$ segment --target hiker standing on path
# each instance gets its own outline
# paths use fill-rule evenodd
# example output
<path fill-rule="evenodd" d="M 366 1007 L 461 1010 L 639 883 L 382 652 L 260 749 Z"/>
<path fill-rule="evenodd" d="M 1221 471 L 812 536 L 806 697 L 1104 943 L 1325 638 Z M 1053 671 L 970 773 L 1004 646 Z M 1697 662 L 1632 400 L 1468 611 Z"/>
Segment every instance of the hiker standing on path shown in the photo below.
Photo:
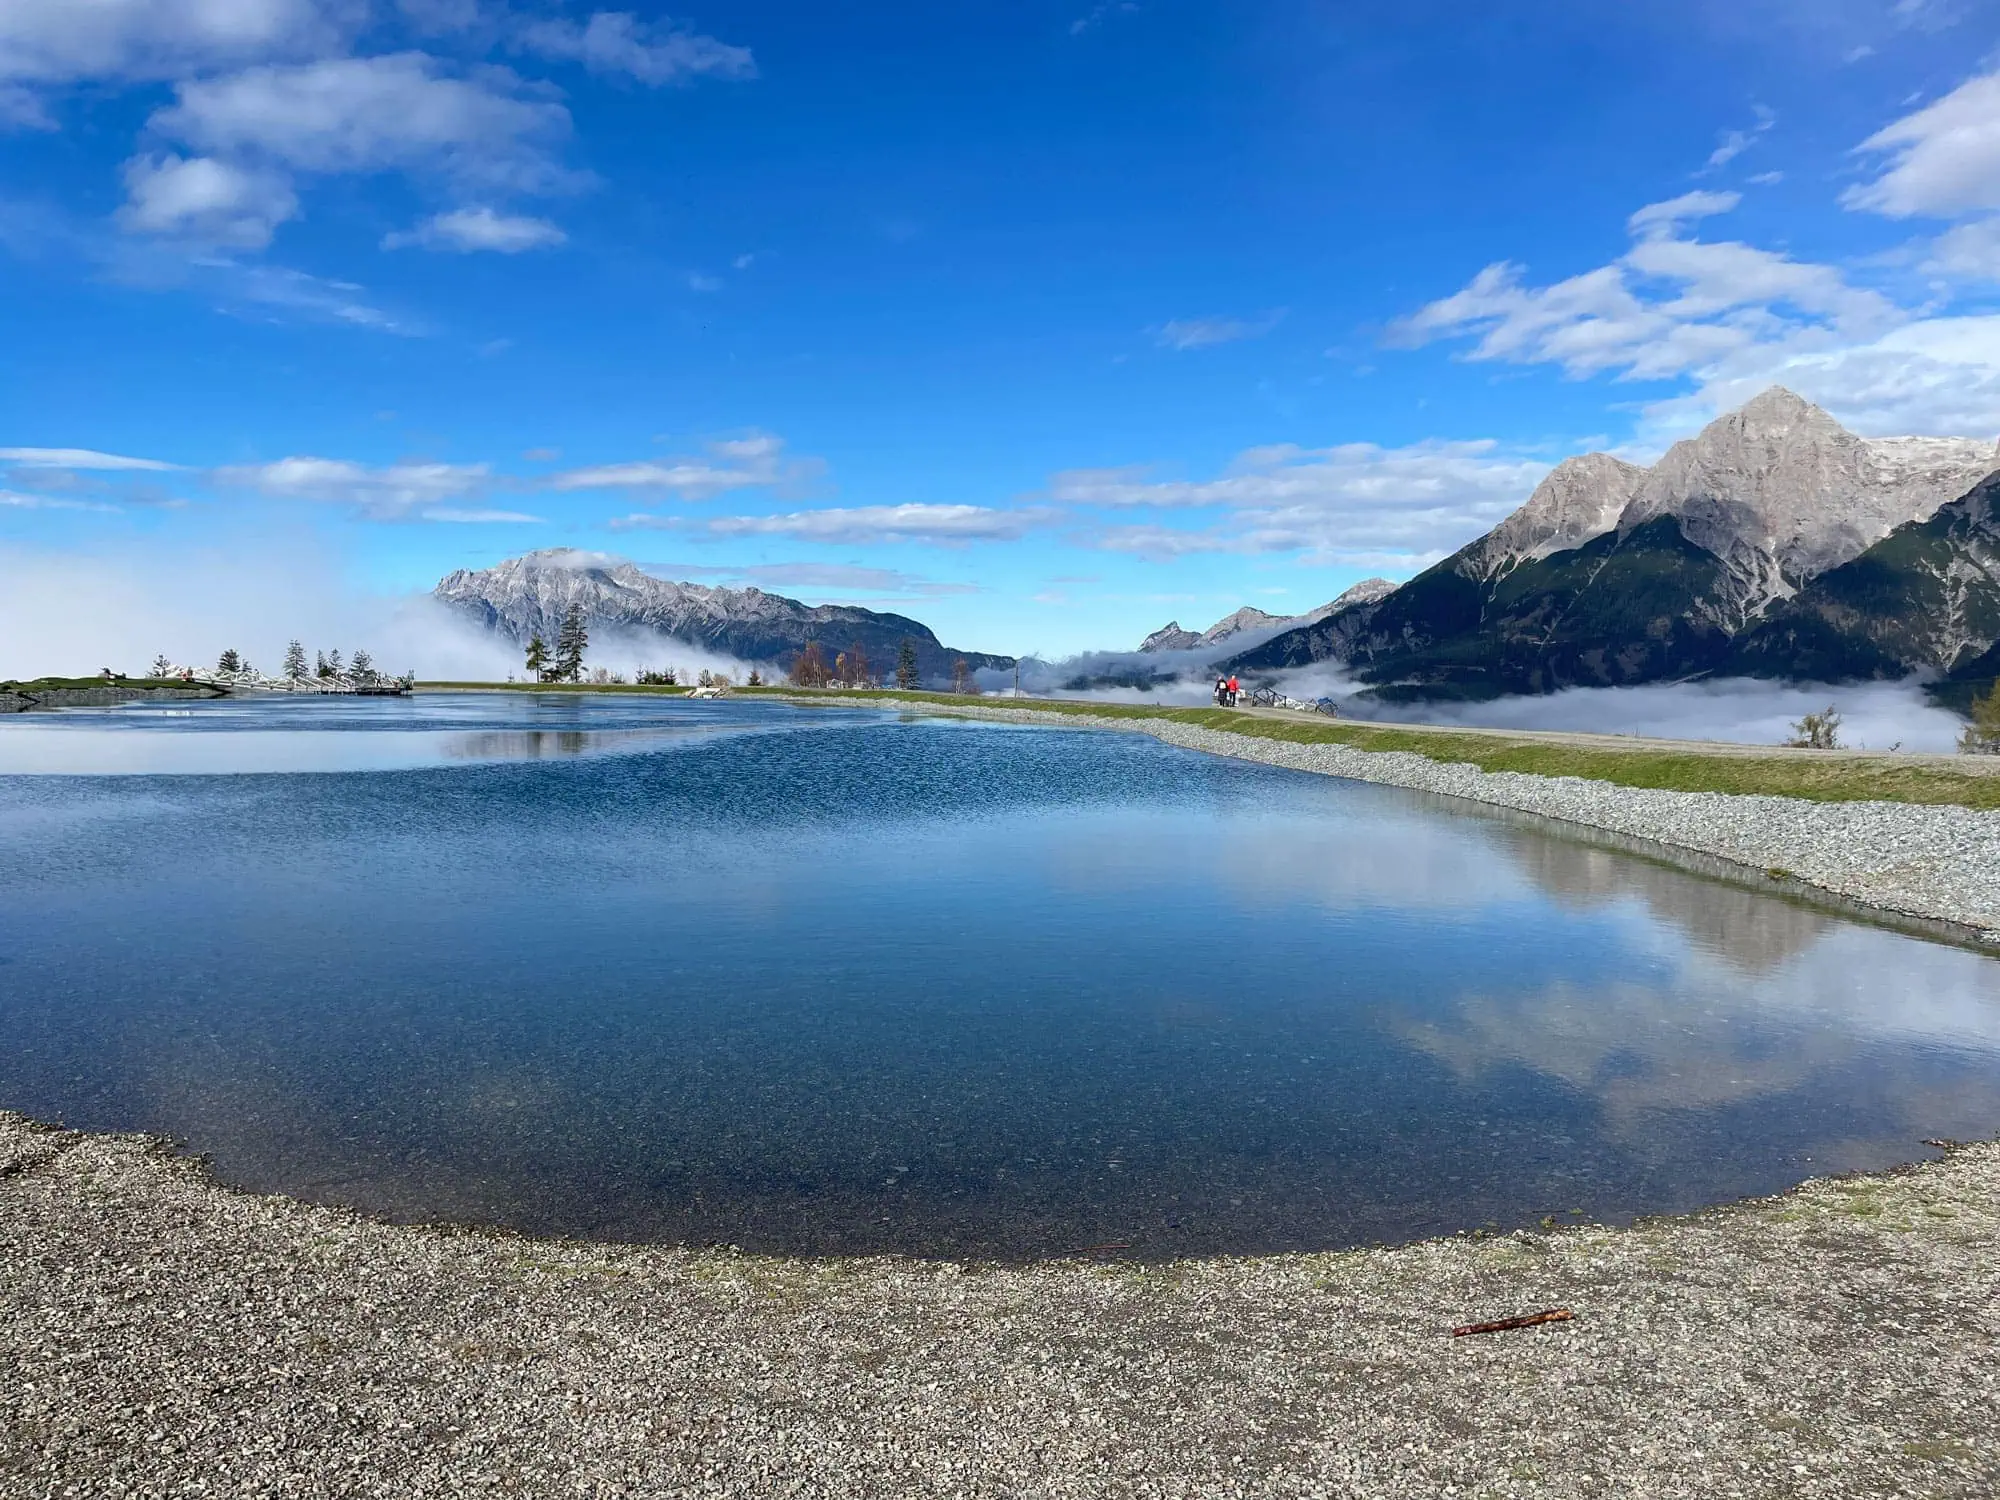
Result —
<path fill-rule="evenodd" d="M 1240 690 L 1237 676 L 1232 674 L 1228 677 L 1226 686 L 1227 698 L 1227 707 L 1237 707 Z"/>

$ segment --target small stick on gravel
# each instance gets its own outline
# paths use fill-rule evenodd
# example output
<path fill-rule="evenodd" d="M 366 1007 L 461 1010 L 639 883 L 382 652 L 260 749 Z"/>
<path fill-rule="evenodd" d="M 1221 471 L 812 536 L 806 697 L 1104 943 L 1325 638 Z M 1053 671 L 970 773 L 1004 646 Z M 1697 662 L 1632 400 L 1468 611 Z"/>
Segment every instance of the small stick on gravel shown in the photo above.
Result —
<path fill-rule="evenodd" d="M 1573 1314 L 1568 1308 L 1555 1308 L 1531 1314 L 1506 1318 L 1494 1321 L 1458 1326 L 1451 1331 L 1453 1337 L 1492 1333 L 1572 1320 Z"/>

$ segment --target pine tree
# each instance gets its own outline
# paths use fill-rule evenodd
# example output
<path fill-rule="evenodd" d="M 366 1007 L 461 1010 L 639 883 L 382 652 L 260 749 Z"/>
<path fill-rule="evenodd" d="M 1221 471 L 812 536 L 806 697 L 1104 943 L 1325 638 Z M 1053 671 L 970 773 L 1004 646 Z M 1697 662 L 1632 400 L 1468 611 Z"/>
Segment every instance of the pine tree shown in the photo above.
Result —
<path fill-rule="evenodd" d="M 151 664 L 151 676 L 156 679 L 164 679 L 171 673 L 173 663 L 163 654 L 158 654 Z"/>
<path fill-rule="evenodd" d="M 764 686 L 759 670 L 753 667 L 747 679 L 747 686 L 754 688 Z"/>
<path fill-rule="evenodd" d="M 328 652 L 326 658 L 328 670 L 325 675 L 336 678 L 342 676 L 344 672 L 344 666 L 341 653 L 336 649 Z"/>
<path fill-rule="evenodd" d="M 319 650 L 315 655 L 315 668 L 314 675 L 321 680 L 329 677 L 329 669 L 325 653 Z"/>
<path fill-rule="evenodd" d="M 584 655 L 589 640 L 583 609 L 579 603 L 572 603 L 564 615 L 558 634 L 555 664 L 557 680 L 576 682 L 582 677 Z"/>
<path fill-rule="evenodd" d="M 526 670 L 533 675 L 535 680 L 545 682 L 549 680 L 549 652 L 539 633 L 534 633 L 526 647 L 525 662 Z"/>
<path fill-rule="evenodd" d="M 371 655 L 364 649 L 357 649 L 353 656 L 351 666 L 352 674 L 357 682 L 372 682 L 376 674 Z"/>
<path fill-rule="evenodd" d="M 901 641 L 895 673 L 897 686 L 904 691 L 914 690 L 920 684 L 916 648 L 913 640 L 906 637 Z"/>
<path fill-rule="evenodd" d="M 286 677 L 294 681 L 302 680 L 307 674 L 307 663 L 305 651 L 301 643 L 294 638 L 287 646 L 284 657 L 284 672 Z"/>

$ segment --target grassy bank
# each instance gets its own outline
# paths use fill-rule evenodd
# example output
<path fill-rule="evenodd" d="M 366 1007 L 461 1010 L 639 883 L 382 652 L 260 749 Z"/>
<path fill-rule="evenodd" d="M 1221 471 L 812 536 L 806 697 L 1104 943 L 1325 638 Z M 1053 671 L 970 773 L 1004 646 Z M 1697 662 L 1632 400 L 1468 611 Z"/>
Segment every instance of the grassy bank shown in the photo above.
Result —
<path fill-rule="evenodd" d="M 1341 721 L 1306 716 L 1260 715 L 1215 708 L 1182 708 L 1058 700 L 973 699 L 951 694 L 864 690 L 818 693 L 776 687 L 734 690 L 738 695 L 807 698 L 817 701 L 923 705 L 944 710 L 1000 706 L 1082 718 L 1173 721 L 1253 737 L 1304 743 L 1332 743 L 1367 751 L 1405 751 L 1443 762 L 1471 763 L 1483 770 L 1584 778 L 1639 788 L 1785 796 L 1821 801 L 1888 801 L 2000 810 L 2000 775 L 1969 760 L 1961 769 L 1953 757 L 1831 752 L 1694 744 L 1666 747 L 1657 741 L 1622 742 L 1617 736 L 1542 736 Z M 518 691 L 611 692 L 685 696 L 685 687 L 511 684 Z M 430 688 L 482 688 L 491 684 L 425 683 Z"/>
<path fill-rule="evenodd" d="M 0 680 L 0 692 L 33 693 L 111 688 L 150 688 L 183 687 L 189 685 L 180 679 L 130 678 L 106 679 L 101 676 L 79 677 L 64 677 L 47 676 L 26 680 Z"/>

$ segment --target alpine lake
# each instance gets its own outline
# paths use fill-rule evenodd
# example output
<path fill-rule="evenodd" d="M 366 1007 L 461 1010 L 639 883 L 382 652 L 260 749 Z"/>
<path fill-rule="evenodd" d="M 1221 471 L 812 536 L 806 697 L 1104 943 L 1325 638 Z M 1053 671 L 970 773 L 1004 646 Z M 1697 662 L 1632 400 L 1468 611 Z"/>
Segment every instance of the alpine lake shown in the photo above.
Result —
<path fill-rule="evenodd" d="M 959 720 L 874 707 L 498 692 L 369 699 L 246 700 L 14 715 L 0 733 L 0 1107 L 83 1129 L 162 1132 L 208 1158 L 223 1182 L 408 1220 L 810 1255 L 874 1253 L 1016 1261 L 1094 1252 L 1149 1258 L 1329 1249 L 1450 1233 L 1677 1211 L 1926 1156 L 1925 1138 L 1991 1136 L 2000 1125 L 2000 964 L 1986 956 L 1445 799 L 1212 758 L 1132 735 Z"/>

